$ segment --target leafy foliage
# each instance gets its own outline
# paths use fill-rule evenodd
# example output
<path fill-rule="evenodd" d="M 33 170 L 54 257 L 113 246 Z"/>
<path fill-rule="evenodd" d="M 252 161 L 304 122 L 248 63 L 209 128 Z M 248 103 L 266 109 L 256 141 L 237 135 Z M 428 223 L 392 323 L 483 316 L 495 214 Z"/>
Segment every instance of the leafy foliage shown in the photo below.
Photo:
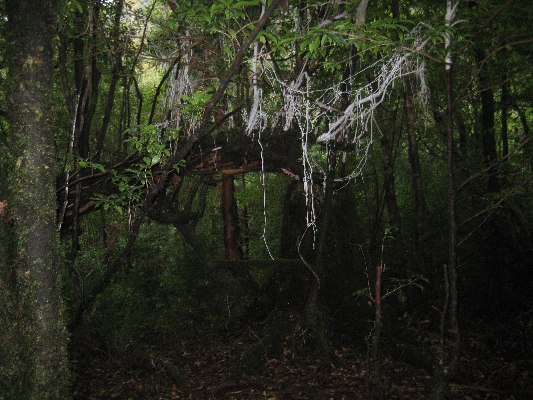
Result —
<path fill-rule="evenodd" d="M 208 341 L 234 331 L 248 336 L 236 375 L 273 367 L 272 359 L 298 360 L 320 347 L 320 330 L 338 346 L 347 342 L 355 348 L 365 341 L 375 304 L 375 265 L 386 265 L 381 296 L 384 300 L 383 351 L 400 360 L 410 359 L 427 370 L 444 339 L 435 334 L 445 312 L 447 278 L 442 268 L 449 263 L 446 119 L 448 106 L 445 94 L 445 38 L 450 38 L 453 61 L 452 102 L 452 168 L 455 184 L 461 322 L 526 316 L 530 309 L 533 221 L 531 120 L 533 116 L 531 6 L 526 0 L 503 3 L 490 0 L 460 4 L 455 25 L 446 26 L 443 2 L 369 2 L 364 23 L 355 1 L 282 1 L 261 28 L 254 30 L 272 1 L 250 0 L 171 1 L 161 2 L 72 0 L 60 3 L 52 114 L 58 167 L 58 215 L 65 214 L 62 232 L 64 297 L 69 316 L 85 315 L 73 336 L 74 346 L 85 341 L 104 350 L 110 358 L 145 368 L 169 348 L 199 338 Z M 0 5 L 0 202 L 15 163 L 8 112 L 5 44 L 9 42 L 4 1 Z M 1 322 L 17 317 L 8 272 L 0 275 Z M 245 260 L 223 262 L 225 233 L 232 230 Z M 234 176 L 230 210 L 221 211 L 223 178 Z M 0 363 L 0 382 L 19 380 L 16 373 Z M 10 265 L 10 248 L 1 246 L 0 265 Z M 313 326 L 305 321 L 310 309 L 324 318 Z M 8 227 L 2 226 L 0 240 L 8 244 Z M 173 375 L 167 359 L 161 370 Z M 395 325 L 410 333 L 405 341 Z M 16 361 L 17 348 L 4 359 Z M 497 365 L 483 376 L 500 373 Z M 12 333 L 0 329 L 1 340 Z M 520 357 L 530 359 L 529 348 Z M 488 187 L 496 179 L 497 191 Z"/>

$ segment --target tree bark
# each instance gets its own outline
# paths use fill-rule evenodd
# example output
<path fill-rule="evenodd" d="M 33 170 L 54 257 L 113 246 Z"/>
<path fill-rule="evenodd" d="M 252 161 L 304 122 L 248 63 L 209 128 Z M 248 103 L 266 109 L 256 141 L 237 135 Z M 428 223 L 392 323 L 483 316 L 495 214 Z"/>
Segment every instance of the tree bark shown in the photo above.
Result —
<path fill-rule="evenodd" d="M 136 131 L 140 133 L 141 119 L 143 103 L 143 96 L 141 91 L 139 87 L 138 81 L 136 77 L 132 75 L 131 80 L 133 81 L 134 85 L 135 93 L 138 101 L 137 105 L 136 120 Z"/>
<path fill-rule="evenodd" d="M 374 290 L 374 304 L 375 308 L 374 321 L 374 327 L 372 335 L 372 342 L 369 351 L 369 366 L 368 364 L 369 373 L 367 379 L 367 392 L 369 397 L 379 399 L 383 398 L 384 392 L 380 373 L 379 350 L 380 343 L 383 326 L 382 295 L 382 289 L 383 259 L 381 263 L 376 266 L 376 270 Z"/>
<path fill-rule="evenodd" d="M 454 148 L 453 125 L 453 87 L 452 72 L 453 60 L 451 54 L 451 39 L 448 33 L 445 37 L 446 60 L 445 68 L 446 114 L 445 119 L 446 127 L 447 149 L 448 209 L 448 264 L 446 268 L 445 296 L 446 300 L 442 313 L 442 352 L 436 372 L 436 380 L 431 399 L 445 399 L 448 383 L 456 373 L 460 358 L 460 336 L 459 325 L 457 316 L 458 300 L 457 248 L 456 201 L 456 191 L 454 177 Z M 458 2 L 454 0 L 447 0 L 446 25 L 451 27 L 457 8 Z M 449 352 L 444 348 L 445 324 L 447 314 L 448 316 L 448 329 L 451 348 Z"/>
<path fill-rule="evenodd" d="M 99 86 L 101 74 L 98 68 L 97 59 L 97 50 L 96 45 L 98 25 L 100 10 L 100 1 L 95 1 L 93 5 L 89 7 L 88 20 L 89 31 L 88 40 L 88 74 L 85 76 L 85 66 L 79 57 L 83 57 L 83 43 L 78 43 L 78 38 L 74 40 L 75 57 L 75 72 L 76 82 L 81 79 L 81 84 L 77 85 L 78 93 L 78 105 L 75 114 L 75 139 L 77 142 L 77 154 L 81 159 L 85 160 L 89 159 L 90 151 L 90 137 L 92 122 L 96 111 L 99 94 Z M 72 266 L 78 254 L 79 248 L 79 237 L 80 233 L 79 224 L 79 211 L 81 203 L 82 189 L 81 182 L 75 186 L 75 198 L 73 206 L 73 225 L 71 250 L 67 257 L 68 262 Z M 85 173 L 80 167 L 78 161 L 75 164 L 75 175 L 81 176 Z"/>
<path fill-rule="evenodd" d="M 221 204 L 223 217 L 224 227 L 225 258 L 229 260 L 239 260 L 243 258 L 242 250 L 239 245 L 239 240 L 240 234 L 238 222 L 238 216 L 236 207 L 236 203 L 234 195 L 235 189 L 233 175 L 227 175 L 223 177 L 221 189 Z"/>
<path fill-rule="evenodd" d="M 88 75 L 83 80 L 81 96 L 82 100 L 79 110 L 80 119 L 77 127 L 78 131 L 78 155 L 84 159 L 88 159 L 90 152 L 90 131 L 97 105 L 99 92 L 99 85 L 101 74 L 98 68 L 97 62 L 96 33 L 98 26 L 98 22 L 100 10 L 100 4 L 97 0 L 89 11 L 89 34 L 88 59 L 89 57 Z"/>
<path fill-rule="evenodd" d="M 457 314 L 458 306 L 458 288 L 457 259 L 457 236 L 456 213 L 456 193 L 454 177 L 454 170 L 453 116 L 452 81 L 452 71 L 450 64 L 450 68 L 446 69 L 446 86 L 447 108 L 446 124 L 447 132 L 447 164 L 448 186 L 448 207 L 449 241 L 448 261 L 449 297 L 449 328 L 451 339 L 451 359 L 449 363 L 449 376 L 453 376 L 456 372 L 459 363 L 460 353 L 460 334 Z"/>
<path fill-rule="evenodd" d="M 74 76 L 75 87 L 77 96 L 81 96 L 82 90 L 82 83 L 85 76 L 84 59 L 84 43 L 85 21 L 84 13 L 77 12 L 74 18 L 74 23 L 76 27 L 75 36 L 73 40 L 73 54 Z"/>
<path fill-rule="evenodd" d="M 56 211 L 54 138 L 52 129 L 53 55 L 53 42 L 56 25 L 58 1 L 52 0 L 28 1 L 8 0 L 6 4 L 8 15 L 9 43 L 9 110 L 14 146 L 15 169 L 9 187 L 17 243 L 15 264 L 23 314 L 21 323 L 26 353 L 21 356 L 27 359 L 24 374 L 29 379 L 20 398 L 31 399 L 69 399 L 69 371 L 67 357 L 67 338 L 60 292 L 58 252 L 55 227 Z"/>
<path fill-rule="evenodd" d="M 67 59 L 68 57 L 68 43 L 65 30 L 64 28 L 59 31 L 59 35 L 58 66 L 59 71 L 59 75 L 67 109 L 69 113 L 70 119 L 73 121 L 75 118 L 75 105 L 74 100 L 69 83 L 67 67 L 68 63 Z"/>
<path fill-rule="evenodd" d="M 509 154 L 508 135 L 508 117 L 509 95 L 509 84 L 506 80 L 506 77 L 504 77 L 504 82 L 501 89 L 501 129 L 502 151 L 502 160 L 506 161 Z"/>
<path fill-rule="evenodd" d="M 117 0 L 115 6 L 115 11 L 112 35 L 113 45 L 113 52 L 115 56 L 113 63 L 112 74 L 107 97 L 107 100 L 101 127 L 98 133 L 95 154 L 96 161 L 98 161 L 100 157 L 111 119 L 111 115 L 114 104 L 116 89 L 123 67 L 122 62 L 122 56 L 123 52 L 120 47 L 120 22 L 122 15 L 124 3 L 124 0 Z"/>
<path fill-rule="evenodd" d="M 489 88 L 490 82 L 490 77 L 487 65 L 485 53 L 483 49 L 479 48 L 476 51 L 476 56 L 479 67 L 478 80 L 479 78 L 482 113 L 481 120 L 482 152 L 485 166 L 493 165 L 497 157 L 495 135 L 495 114 L 494 95 L 493 90 Z M 495 166 L 488 171 L 488 176 L 487 187 L 490 192 L 496 192 L 500 191 L 500 184 L 498 174 L 498 168 Z"/>
<path fill-rule="evenodd" d="M 317 251 L 314 264 L 308 266 L 315 278 L 307 300 L 304 312 L 306 324 L 312 331 L 317 344 L 317 349 L 325 360 L 334 364 L 338 364 L 340 360 L 335 354 L 331 343 L 327 335 L 326 324 L 326 316 L 323 309 L 320 306 L 319 297 L 321 286 L 321 282 L 325 276 L 325 271 L 328 263 L 330 246 L 329 237 L 331 222 L 333 202 L 333 188 L 336 172 L 336 152 L 334 142 L 328 142 L 326 147 L 327 153 L 327 169 L 325 179 L 324 200 L 320 210 Z"/>
<path fill-rule="evenodd" d="M 459 152 L 461 157 L 463 161 L 467 160 L 468 154 L 468 133 L 466 125 L 464 119 L 464 115 L 459 111 L 461 110 L 456 109 L 454 115 L 455 113 L 455 118 L 457 125 L 459 140 Z"/>
<path fill-rule="evenodd" d="M 525 153 L 529 160 L 530 167 L 533 171 L 533 141 L 528 139 L 531 139 L 531 131 L 528 122 L 526 114 L 522 108 L 514 101 L 513 103 L 513 107 L 518 114 L 523 128 L 523 133 L 522 142 L 529 140 L 526 144 L 524 148 Z"/>
<path fill-rule="evenodd" d="M 412 186 L 415 199 L 416 226 L 415 235 L 415 241 L 417 249 L 417 255 L 419 254 L 420 240 L 420 235 L 424 228 L 425 215 L 426 211 L 425 197 L 423 192 L 421 167 L 418 150 L 418 145 L 416 136 L 415 115 L 414 103 L 411 84 L 411 79 L 407 76 L 402 77 L 404 88 L 404 107 L 408 137 L 408 150 L 409 160 L 411 167 Z"/>
<path fill-rule="evenodd" d="M 396 195 L 394 171 L 394 163 L 395 139 L 394 130 L 391 128 L 393 124 L 387 124 L 387 128 L 383 130 L 383 134 L 380 141 L 381 146 L 383 153 L 383 189 L 384 191 L 383 195 L 387 207 L 389 223 L 392 230 L 398 233 L 401 231 L 400 215 Z M 387 114 L 383 106 L 378 109 L 382 120 L 385 120 Z"/>
<path fill-rule="evenodd" d="M 154 117 L 158 99 L 164 84 L 174 70 L 176 66 L 180 60 L 180 57 L 176 57 L 171 64 L 161 79 L 156 89 L 152 103 L 148 120 L 148 124 L 152 124 Z"/>

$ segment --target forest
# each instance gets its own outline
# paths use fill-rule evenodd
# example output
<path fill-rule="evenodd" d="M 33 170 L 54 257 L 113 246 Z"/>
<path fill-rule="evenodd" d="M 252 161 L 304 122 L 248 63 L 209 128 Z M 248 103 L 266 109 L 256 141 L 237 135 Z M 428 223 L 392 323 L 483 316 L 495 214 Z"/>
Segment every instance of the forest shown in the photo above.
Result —
<path fill-rule="evenodd" d="M 137 399 L 301 399 L 533 399 L 533 275 L 533 4 L 527 0 L 0 0 L 0 400 Z"/>

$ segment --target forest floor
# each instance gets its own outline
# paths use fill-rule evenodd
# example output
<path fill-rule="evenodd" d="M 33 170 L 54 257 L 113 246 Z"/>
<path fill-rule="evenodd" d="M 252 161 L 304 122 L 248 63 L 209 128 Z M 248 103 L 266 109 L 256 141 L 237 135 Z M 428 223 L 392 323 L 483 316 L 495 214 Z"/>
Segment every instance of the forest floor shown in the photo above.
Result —
<path fill-rule="evenodd" d="M 175 399 L 247 399 L 293 400 L 306 399 L 365 399 L 367 391 L 367 367 L 366 352 L 349 347 L 340 347 L 336 352 L 343 364 L 338 368 L 312 355 L 292 358 L 289 349 L 284 349 L 284 356 L 270 359 L 261 347 L 261 341 L 252 327 L 248 327 L 210 341 L 197 339 L 173 345 L 153 345 L 139 357 L 134 351 L 118 356 L 97 353 L 86 344 L 81 346 L 75 351 L 73 364 L 77 379 L 75 383 L 75 399 L 148 399 L 152 400 Z M 454 383 L 450 385 L 450 398 L 475 400 L 502 399 L 516 400 L 533 398 L 533 367 L 531 335 L 533 331 L 533 321 L 525 317 L 510 324 L 473 325 L 469 330 L 463 330 L 461 367 Z M 407 346 L 384 339 L 381 372 L 386 393 L 383 399 L 428 399 L 432 382 L 430 365 L 436 359 L 433 355 L 424 360 Z M 438 334 L 417 328 L 413 338 L 421 347 L 430 348 L 438 342 Z M 400 350 L 391 351 L 391 347 L 400 347 Z"/>

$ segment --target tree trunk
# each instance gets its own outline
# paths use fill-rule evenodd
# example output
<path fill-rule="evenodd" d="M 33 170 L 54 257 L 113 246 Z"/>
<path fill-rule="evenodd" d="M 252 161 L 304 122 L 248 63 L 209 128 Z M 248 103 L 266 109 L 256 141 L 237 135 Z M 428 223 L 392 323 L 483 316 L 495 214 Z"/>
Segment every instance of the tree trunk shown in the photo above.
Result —
<path fill-rule="evenodd" d="M 374 321 L 374 327 L 372 335 L 372 340 L 371 347 L 369 343 L 369 359 L 367 383 L 367 392 L 369 397 L 375 399 L 382 399 L 384 395 L 383 384 L 380 373 L 379 349 L 383 325 L 382 298 L 382 287 L 383 259 L 381 263 L 376 266 L 376 270 L 374 290 L 374 304 L 375 308 Z"/>
<path fill-rule="evenodd" d="M 115 57 L 113 63 L 112 74 L 107 97 L 107 100 L 101 127 L 98 133 L 95 153 L 96 161 L 100 158 L 108 128 L 111 120 L 111 115 L 114 104 L 116 89 L 123 67 L 122 62 L 122 56 L 123 52 L 120 49 L 120 22 L 123 10 L 124 0 L 117 0 L 115 7 L 114 23 L 112 32 L 113 46 L 113 50 Z"/>
<path fill-rule="evenodd" d="M 415 233 L 415 260 L 420 261 L 421 249 L 420 237 L 424 229 L 426 209 L 425 198 L 422 185 L 421 170 L 416 134 L 415 115 L 414 103 L 411 84 L 411 80 L 409 76 L 402 77 L 404 89 L 404 107 L 408 138 L 408 156 L 411 167 L 412 186 L 415 200 L 415 212 L 416 216 Z"/>
<path fill-rule="evenodd" d="M 73 40 L 73 54 L 74 76 L 75 87 L 77 96 L 81 96 L 82 90 L 82 83 L 85 76 L 84 59 L 84 36 L 86 27 L 84 13 L 77 12 L 74 18 L 74 22 L 76 29 L 75 36 Z"/>
<path fill-rule="evenodd" d="M 455 374 L 459 363 L 460 353 L 460 334 L 457 314 L 458 306 L 458 294 L 457 255 L 456 197 L 454 177 L 453 136 L 453 123 L 452 72 L 450 67 L 446 72 L 447 110 L 447 158 L 448 180 L 448 211 L 449 235 L 448 268 L 449 290 L 449 326 L 451 345 L 451 357 L 448 374 L 451 377 Z"/>
<path fill-rule="evenodd" d="M 337 365 L 339 361 L 335 354 L 331 343 L 327 335 L 326 320 L 323 310 L 319 303 L 319 295 L 321 286 L 321 282 L 324 278 L 324 272 L 329 259 L 329 254 L 330 244 L 329 237 L 332 213 L 333 187 L 336 169 L 336 154 L 334 143 L 328 141 L 327 148 L 327 158 L 328 164 L 325 179 L 324 201 L 321 207 L 318 240 L 318 246 L 316 255 L 314 265 L 308 265 L 315 278 L 305 306 L 305 323 L 312 331 L 317 344 L 317 348 L 320 352 L 326 361 Z"/>
<path fill-rule="evenodd" d="M 464 115 L 460 111 L 456 109 L 454 114 L 457 125 L 459 140 L 459 151 L 461 158 L 463 162 L 467 160 L 468 154 L 468 133 L 466 125 L 464 119 Z"/>
<path fill-rule="evenodd" d="M 90 151 L 90 137 L 92 122 L 96 111 L 99 94 L 99 86 L 101 74 L 98 68 L 97 61 L 97 50 L 96 45 L 99 15 L 100 13 L 100 2 L 96 0 L 89 10 L 89 18 L 88 23 L 89 27 L 88 48 L 89 68 L 87 77 L 85 74 L 85 67 L 82 65 L 76 68 L 81 70 L 78 73 L 81 77 L 82 82 L 80 88 L 78 106 L 75 115 L 75 138 L 77 141 L 77 154 L 81 159 L 85 160 L 89 159 Z M 79 211 L 82 193 L 82 185 L 80 181 L 75 187 L 75 198 L 73 206 L 73 225 L 71 250 L 67 256 L 67 260 L 70 265 L 69 270 L 71 270 L 79 251 L 79 239 L 80 231 L 79 226 L 80 222 L 79 215 Z M 75 174 L 78 176 L 83 176 L 84 172 L 76 161 L 75 166 Z M 83 54 L 83 49 L 82 45 L 78 44 L 78 53 Z"/>
<path fill-rule="evenodd" d="M 241 247 L 243 250 L 243 259 L 249 260 L 250 244 L 250 215 L 248 209 L 246 205 L 244 205 L 241 216 L 240 221 L 242 221 L 242 228 L 243 226 L 242 236 L 243 242 Z M 242 176 L 242 189 L 245 190 L 245 173 Z"/>
<path fill-rule="evenodd" d="M 529 160 L 530 167 L 533 171 L 533 140 L 531 140 L 531 132 L 526 115 L 523 109 L 515 102 L 513 102 L 513 107 L 518 114 L 523 128 L 523 134 L 522 141 L 526 141 L 529 140 L 529 142 L 525 144 L 524 150 Z"/>
<path fill-rule="evenodd" d="M 280 258 L 297 258 L 301 255 L 306 258 L 310 256 L 312 245 L 312 234 L 303 234 L 306 230 L 306 210 L 305 196 L 303 186 L 299 181 L 294 181 L 289 184 L 286 190 L 283 203 L 283 213 L 280 236 Z"/>
<path fill-rule="evenodd" d="M 454 148 L 453 125 L 452 69 L 451 42 L 450 35 L 445 35 L 446 56 L 445 75 L 446 99 L 447 107 L 445 121 L 446 125 L 447 147 L 448 206 L 448 263 L 446 267 L 445 296 L 446 300 L 442 312 L 442 343 L 441 356 L 436 372 L 436 380 L 432 394 L 432 399 L 438 400 L 446 398 L 447 387 L 449 382 L 454 376 L 458 368 L 460 356 L 460 333 L 457 315 L 458 303 L 458 291 L 457 256 L 456 193 L 454 178 Z M 451 26 L 455 15 L 458 3 L 453 0 L 447 0 L 446 25 Z M 446 315 L 448 315 L 448 330 L 451 349 L 449 353 L 444 344 Z"/>
<path fill-rule="evenodd" d="M 82 86 L 84 90 L 81 93 L 82 102 L 79 111 L 80 119 L 77 127 L 79 132 L 78 141 L 79 156 L 84 159 L 88 159 L 90 152 L 90 133 L 92 122 L 97 106 L 99 91 L 99 85 L 101 74 L 98 68 L 97 61 L 97 51 L 96 44 L 99 14 L 100 12 L 100 3 L 96 1 L 89 11 L 89 16 L 88 59 L 89 57 L 88 75 L 84 79 Z"/>
<path fill-rule="evenodd" d="M 489 72 L 487 69 L 487 65 L 485 53 L 483 49 L 477 49 L 476 54 L 479 70 L 478 78 L 481 89 L 480 93 L 482 110 L 481 122 L 482 152 L 485 166 L 494 165 L 497 158 L 495 135 L 495 116 L 494 95 L 493 90 L 489 88 L 490 82 Z M 487 187 L 490 192 L 499 192 L 500 186 L 497 168 L 495 164 L 488 172 L 488 178 Z"/>
<path fill-rule="evenodd" d="M 24 373 L 29 379 L 20 398 L 31 399 L 69 399 L 69 371 L 67 357 L 67 336 L 64 322 L 58 275 L 59 268 L 55 226 L 56 212 L 54 138 L 52 129 L 53 55 L 53 42 L 56 24 L 57 0 L 26 1 L 6 0 L 9 32 L 9 49 L 10 115 L 14 146 L 15 170 L 11 178 L 10 195 L 17 243 L 15 264 L 23 314 L 21 321 L 27 363 Z"/>
<path fill-rule="evenodd" d="M 234 179 L 233 175 L 225 175 L 222 180 L 221 197 L 222 197 L 221 202 L 224 226 L 224 234 L 225 258 L 229 260 L 238 260 L 242 259 L 242 249 L 240 248 L 239 241 L 240 236 L 236 203 L 234 195 L 235 190 L 234 183 Z"/>
<path fill-rule="evenodd" d="M 508 136 L 508 117 L 509 95 L 509 84 L 506 80 L 506 77 L 504 77 L 504 82 L 501 89 L 501 129 L 502 151 L 502 160 L 506 161 L 509 153 Z"/>
<path fill-rule="evenodd" d="M 64 28 L 59 31 L 59 35 L 58 66 L 59 72 L 59 76 L 65 101 L 69 115 L 71 120 L 75 120 L 75 108 L 74 97 L 72 94 L 69 82 L 68 75 L 67 67 L 68 63 L 67 59 L 68 57 L 68 43 L 65 30 Z"/>
<path fill-rule="evenodd" d="M 392 124 L 387 124 L 387 128 L 383 130 L 383 134 L 380 141 L 383 153 L 383 183 L 384 191 L 383 195 L 387 208 L 390 226 L 395 233 L 399 233 L 401 229 L 400 226 L 400 219 L 399 208 L 397 203 L 394 172 L 394 159 L 395 139 L 394 131 L 390 128 Z M 383 107 L 379 107 L 380 116 L 384 122 L 386 118 L 386 113 Z"/>

